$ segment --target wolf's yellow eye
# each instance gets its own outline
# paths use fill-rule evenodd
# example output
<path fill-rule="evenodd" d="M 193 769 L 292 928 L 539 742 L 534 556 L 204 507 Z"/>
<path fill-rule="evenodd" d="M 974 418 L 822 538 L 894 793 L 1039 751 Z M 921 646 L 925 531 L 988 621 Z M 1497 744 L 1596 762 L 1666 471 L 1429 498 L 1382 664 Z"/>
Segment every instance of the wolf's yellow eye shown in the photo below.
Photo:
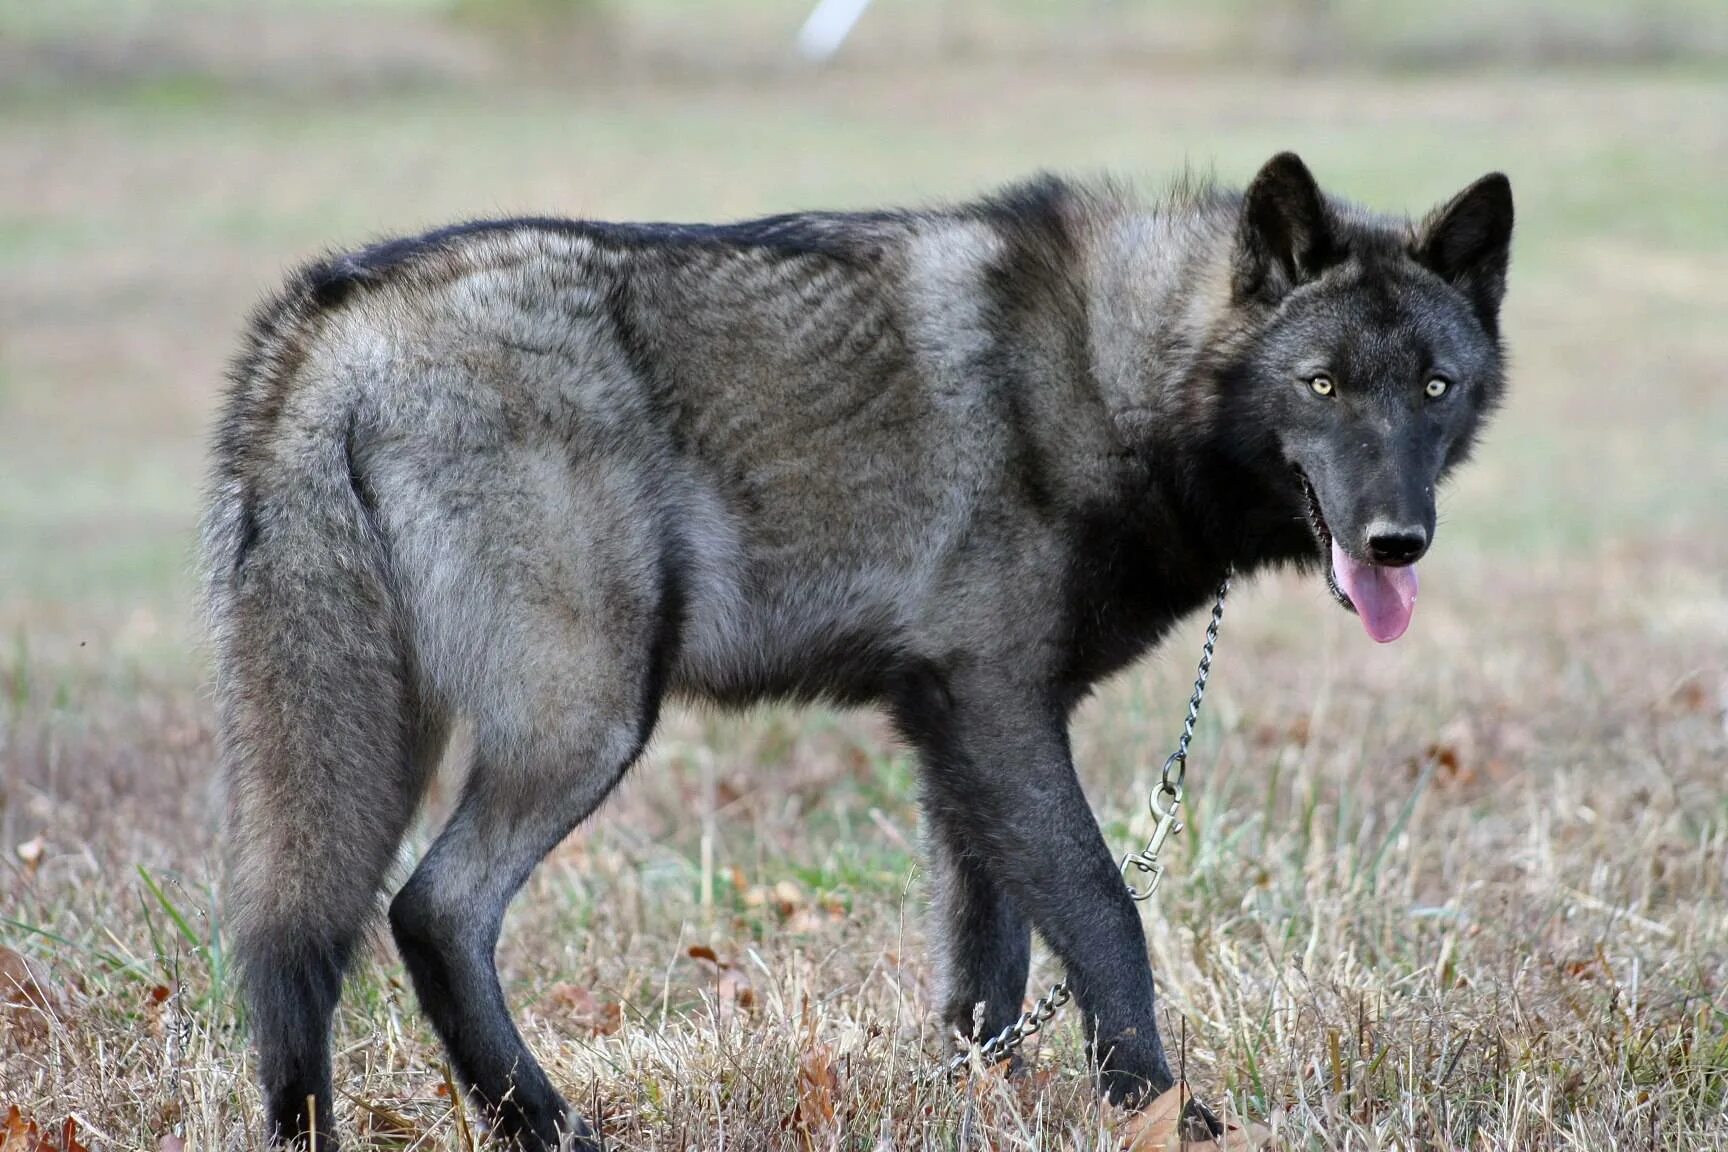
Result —
<path fill-rule="evenodd" d="M 1429 380 L 1425 387 L 1425 395 L 1432 399 L 1436 399 L 1444 395 L 1450 387 L 1449 381 L 1440 377 L 1434 377 Z"/>
<path fill-rule="evenodd" d="M 1328 375 L 1322 373 L 1311 377 L 1308 382 L 1311 389 L 1315 394 L 1323 397 L 1332 395 L 1334 390 L 1334 383 Z"/>

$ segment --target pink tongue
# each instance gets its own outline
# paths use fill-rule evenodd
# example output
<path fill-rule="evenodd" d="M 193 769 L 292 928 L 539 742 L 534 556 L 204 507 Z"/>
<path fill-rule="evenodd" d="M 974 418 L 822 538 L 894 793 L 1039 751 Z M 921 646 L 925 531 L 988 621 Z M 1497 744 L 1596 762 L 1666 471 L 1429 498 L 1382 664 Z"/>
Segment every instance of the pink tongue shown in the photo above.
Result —
<path fill-rule="evenodd" d="M 1418 589 L 1416 567 L 1381 567 L 1359 561 L 1347 555 L 1334 540 L 1330 549 L 1335 581 L 1354 606 L 1368 634 L 1377 642 L 1387 643 L 1397 639 L 1407 630 L 1412 617 Z"/>

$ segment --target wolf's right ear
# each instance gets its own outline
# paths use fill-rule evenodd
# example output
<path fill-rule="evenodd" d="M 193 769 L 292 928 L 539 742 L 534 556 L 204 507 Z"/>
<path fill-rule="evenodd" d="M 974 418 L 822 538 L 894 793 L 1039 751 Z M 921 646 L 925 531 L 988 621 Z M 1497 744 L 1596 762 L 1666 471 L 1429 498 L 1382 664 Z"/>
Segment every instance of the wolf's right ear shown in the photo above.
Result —
<path fill-rule="evenodd" d="M 1244 193 L 1233 258 L 1233 290 L 1239 299 L 1256 297 L 1274 301 L 1301 283 L 1318 275 L 1331 262 L 1334 246 L 1331 215 L 1314 177 L 1296 153 L 1284 152 L 1273 157 L 1260 170 Z"/>

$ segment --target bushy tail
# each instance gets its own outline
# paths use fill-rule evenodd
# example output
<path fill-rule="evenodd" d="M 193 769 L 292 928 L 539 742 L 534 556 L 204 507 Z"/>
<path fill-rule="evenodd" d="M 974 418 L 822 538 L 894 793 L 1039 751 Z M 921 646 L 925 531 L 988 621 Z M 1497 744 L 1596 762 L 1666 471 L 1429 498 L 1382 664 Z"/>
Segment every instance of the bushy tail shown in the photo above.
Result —
<path fill-rule="evenodd" d="M 352 434 L 337 431 L 315 447 L 275 445 L 262 456 L 253 437 L 228 437 L 218 447 L 218 476 L 204 531 L 207 597 L 213 644 L 225 803 L 225 917 L 255 1040 L 272 1133 L 289 1140 L 318 1128 L 320 1147 L 330 1147 L 329 1029 L 344 973 L 423 788 L 423 721 L 416 704 L 387 557 L 354 468 Z"/>

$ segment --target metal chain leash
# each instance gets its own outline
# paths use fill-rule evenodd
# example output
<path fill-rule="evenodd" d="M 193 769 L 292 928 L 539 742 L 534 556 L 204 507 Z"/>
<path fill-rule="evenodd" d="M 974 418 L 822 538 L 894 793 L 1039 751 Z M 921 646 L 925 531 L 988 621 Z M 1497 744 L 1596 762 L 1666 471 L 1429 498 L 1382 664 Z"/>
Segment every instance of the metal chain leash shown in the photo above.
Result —
<path fill-rule="evenodd" d="M 1164 874 L 1164 867 L 1159 857 L 1168 836 L 1181 832 L 1184 826 L 1176 817 L 1184 796 L 1184 785 L 1188 753 L 1208 683 L 1223 613 L 1232 577 L 1227 573 L 1221 582 L 1205 634 L 1195 682 L 1176 749 L 1164 762 L 1159 785 L 1149 797 L 1148 806 L 1157 823 L 1144 849 L 1126 854 L 1119 866 L 1126 879 L 1131 867 L 1149 878 L 1144 889 L 1137 889 L 1132 880 L 1128 881 L 1129 894 L 1135 901 L 1144 901 L 1155 893 Z"/>
<path fill-rule="evenodd" d="M 1146 845 L 1140 851 L 1126 853 L 1120 864 L 1130 898 L 1138 902 L 1148 899 L 1156 892 L 1166 870 L 1160 856 L 1168 838 L 1184 829 L 1176 814 L 1183 800 L 1187 759 L 1209 678 L 1226 601 L 1231 585 L 1231 574 L 1227 573 L 1220 583 L 1205 634 L 1194 686 L 1176 749 L 1164 762 L 1159 783 L 1148 798 L 1148 806 L 1157 823 Z M 1073 997 L 1066 979 L 1057 983 L 1001 1031 L 977 1045 L 976 1052 L 981 1063 L 987 1066 L 1003 1061 L 1040 1030 Z M 938 1078 L 950 1077 L 968 1068 L 974 1053 L 970 1050 L 953 1055 L 935 1070 Z M 1144 888 L 1138 888 L 1129 876 L 1131 868 L 1146 879 Z"/>

